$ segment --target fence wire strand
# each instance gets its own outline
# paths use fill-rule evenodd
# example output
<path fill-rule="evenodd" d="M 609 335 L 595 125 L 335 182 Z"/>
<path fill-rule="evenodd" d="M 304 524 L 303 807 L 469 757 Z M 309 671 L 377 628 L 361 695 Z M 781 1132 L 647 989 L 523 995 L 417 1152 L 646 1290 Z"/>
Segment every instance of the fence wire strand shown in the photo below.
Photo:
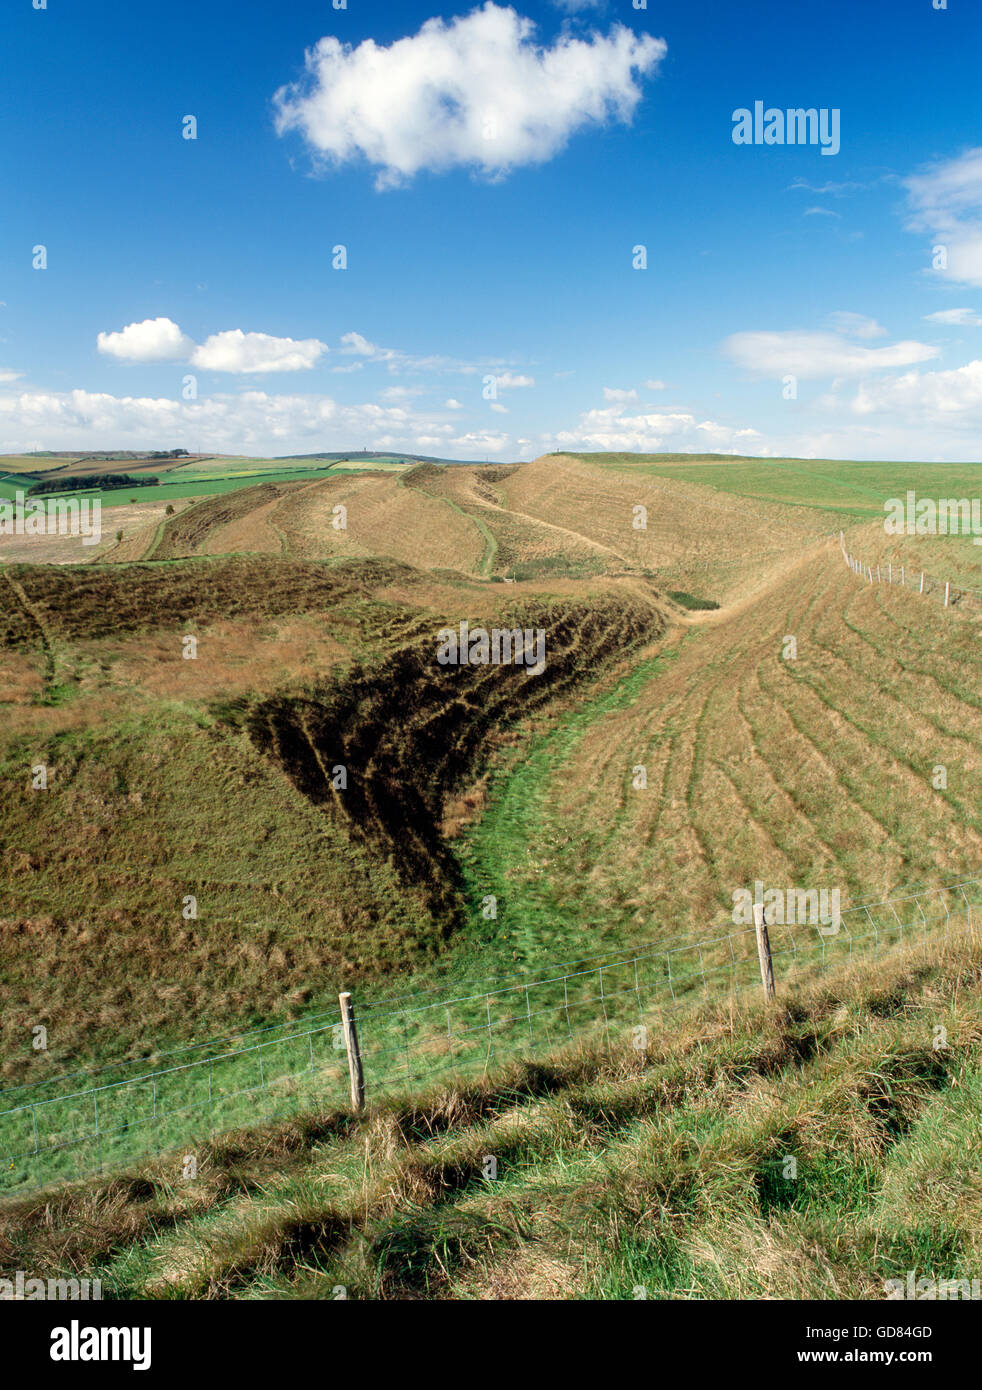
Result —
<path fill-rule="evenodd" d="M 367 1094 L 372 1097 L 411 1092 L 428 1083 L 486 1076 L 490 1067 L 510 1057 L 532 1059 L 581 1040 L 595 1039 L 610 1047 L 617 1027 L 627 1035 L 636 1025 L 717 993 L 760 987 L 755 929 L 750 926 L 632 952 L 614 952 L 490 982 L 437 998 L 432 991 L 359 1005 L 356 1014 Z M 292 1026 L 292 1031 L 257 1030 L 245 1045 L 85 1088 L 73 1087 L 79 1073 L 16 1088 L 18 1104 L 0 1111 L 0 1197 L 10 1196 L 128 1164 L 152 1154 L 187 1152 L 216 1134 L 317 1106 L 347 1107 L 349 1078 L 341 1018 L 318 1012 L 315 1027 Z M 982 906 L 982 879 L 969 879 L 942 889 L 930 888 L 842 911 L 834 931 L 820 929 L 817 911 L 811 925 L 773 920 L 775 980 L 785 986 L 849 960 L 862 949 L 872 953 L 901 942 L 919 920 L 924 934 L 949 935 L 963 917 L 973 928 L 973 907 Z"/>

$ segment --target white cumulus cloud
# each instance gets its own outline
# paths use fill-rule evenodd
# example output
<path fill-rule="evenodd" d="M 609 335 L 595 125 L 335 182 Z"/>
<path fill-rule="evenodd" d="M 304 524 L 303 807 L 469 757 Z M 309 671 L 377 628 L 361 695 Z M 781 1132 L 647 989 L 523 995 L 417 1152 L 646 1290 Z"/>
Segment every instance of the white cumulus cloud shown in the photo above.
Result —
<path fill-rule="evenodd" d="M 193 347 L 193 343 L 172 320 L 165 316 L 132 323 L 117 332 L 100 332 L 97 336 L 97 346 L 100 353 L 125 361 L 144 363 L 185 360 Z"/>
<path fill-rule="evenodd" d="M 389 355 L 389 350 L 383 349 L 368 340 L 362 335 L 356 332 L 349 332 L 342 335 L 341 341 L 342 345 L 341 350 L 344 354 L 363 356 L 372 358 Z"/>
<path fill-rule="evenodd" d="M 665 41 L 615 24 L 607 36 L 592 32 L 586 39 L 562 32 L 550 47 L 536 45 L 532 21 L 490 1 L 479 8 L 448 21 L 438 17 L 427 20 L 416 34 L 382 47 L 369 38 L 354 48 L 329 35 L 306 52 L 306 74 L 300 82 L 281 88 L 274 96 L 277 132 L 299 131 L 316 154 L 334 165 L 361 158 L 377 168 L 376 188 L 388 188 L 406 182 L 421 171 L 467 167 L 496 178 L 519 166 L 543 162 L 560 151 L 573 133 L 584 126 L 630 120 L 641 94 L 635 75 L 650 74 L 667 51 Z"/>
<path fill-rule="evenodd" d="M 450 438 L 448 442 L 463 457 L 472 457 L 502 452 L 509 445 L 509 436 L 505 433 L 485 432 L 470 432 Z"/>
<path fill-rule="evenodd" d="M 55 449 L 131 449 L 184 447 L 208 452 L 265 456 L 344 448 L 396 449 L 418 453 L 426 440 L 426 450 L 452 457 L 481 457 L 507 449 L 509 436 L 492 431 L 468 436 L 439 418 L 401 404 L 368 402 L 346 405 L 320 394 L 274 393 L 251 389 L 235 393 L 218 393 L 190 401 L 175 397 L 130 397 L 82 390 L 61 391 L 0 388 L 0 451 L 13 452 L 35 447 Z"/>
<path fill-rule="evenodd" d="M 322 354 L 328 350 L 325 344 L 316 339 L 296 340 L 289 338 L 281 338 L 258 332 L 247 332 L 238 329 L 224 331 L 210 336 L 192 352 L 191 364 L 202 369 L 233 373 L 277 372 L 303 370 L 313 367 Z"/>
<path fill-rule="evenodd" d="M 860 415 L 883 412 L 913 417 L 921 424 L 936 420 L 951 424 L 959 421 L 975 431 L 982 423 L 982 361 L 976 360 L 956 369 L 918 373 L 913 371 L 894 377 L 862 384 L 851 404 L 853 412 Z"/>
<path fill-rule="evenodd" d="M 747 428 L 733 428 L 714 421 L 700 421 L 688 411 L 651 412 L 627 414 L 623 404 L 585 412 L 574 429 L 558 432 L 552 439 L 553 443 L 566 448 L 594 451 L 623 451 L 656 452 L 668 444 L 682 451 L 701 452 L 741 452 L 751 448 L 760 437 L 757 431 Z"/>

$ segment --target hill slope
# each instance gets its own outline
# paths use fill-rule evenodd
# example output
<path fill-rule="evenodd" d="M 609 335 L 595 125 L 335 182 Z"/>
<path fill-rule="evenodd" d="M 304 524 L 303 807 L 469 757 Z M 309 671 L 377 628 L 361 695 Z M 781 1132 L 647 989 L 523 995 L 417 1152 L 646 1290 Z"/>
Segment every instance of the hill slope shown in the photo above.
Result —
<path fill-rule="evenodd" d="M 353 985 L 359 1002 L 408 989 L 442 991 L 476 974 L 521 976 L 595 954 L 693 940 L 729 914 L 734 891 L 754 883 L 839 888 L 846 903 L 979 873 L 982 827 L 977 788 L 982 742 L 976 611 L 859 579 L 844 563 L 827 513 L 725 495 L 706 485 L 580 459 L 554 458 L 514 467 L 437 467 L 260 484 L 190 505 L 152 530 L 150 562 L 0 567 L 4 813 L 0 846 L 4 1082 L 10 1085 L 312 1015 Z M 656 1021 L 642 1057 L 625 1034 L 600 1051 L 584 1026 L 570 1050 L 487 1067 L 486 1081 L 384 1103 L 363 1122 L 332 1108 L 202 1146 L 201 1181 L 182 1187 L 167 1161 L 2 1209 L 0 1234 L 16 1267 L 98 1269 L 115 1290 L 157 1294 L 327 1294 L 340 1282 L 361 1295 L 447 1297 L 624 1293 L 718 1296 L 732 1282 L 750 1296 L 872 1296 L 889 1272 L 940 1250 L 954 1269 L 974 1257 L 974 1191 L 942 1141 L 977 1113 L 978 949 L 939 941 L 883 956 L 879 973 L 784 985 L 776 1013 L 727 1002 Z M 545 631 L 546 670 L 438 664 L 438 631 L 468 622 Z M 955 551 L 855 522 L 847 539 L 854 552 L 932 569 Z M 959 1219 L 946 1225 L 917 1176 L 936 1163 Z M 789 1192 L 773 1165 L 797 1154 L 807 1178 Z M 940 1057 L 932 1045 L 931 1013 L 956 1042 Z M 35 1024 L 48 1028 L 48 1051 L 31 1048 Z M 499 1179 L 482 1178 L 484 1155 L 499 1159 Z"/>
<path fill-rule="evenodd" d="M 134 1175 L 67 1188 L 57 1200 L 27 1200 L 0 1208 L 0 1267 L 102 1277 L 106 1296 L 237 1298 L 420 1298 L 882 1298 L 887 1279 L 971 1277 L 979 1261 L 982 1196 L 971 1159 L 982 1087 L 982 952 L 975 934 L 907 948 L 879 962 L 875 971 L 841 971 L 771 1007 L 709 1006 L 677 1018 L 673 1031 L 640 1051 L 626 1038 L 508 1069 L 483 1082 L 373 1107 L 361 1121 L 330 1111 L 229 1136 L 199 1149 L 197 1177 L 182 1180 L 179 1160 L 147 1165 Z"/>

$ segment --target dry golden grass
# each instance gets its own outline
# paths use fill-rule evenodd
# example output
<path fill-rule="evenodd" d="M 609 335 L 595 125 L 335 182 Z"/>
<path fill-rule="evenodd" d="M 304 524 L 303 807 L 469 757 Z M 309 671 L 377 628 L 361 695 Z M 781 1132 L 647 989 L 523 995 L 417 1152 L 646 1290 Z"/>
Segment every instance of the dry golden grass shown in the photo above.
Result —
<path fill-rule="evenodd" d="M 590 722 L 563 753 L 561 738 L 542 725 L 543 748 L 555 745 L 538 801 L 519 811 L 527 762 L 492 795 L 481 845 L 500 844 L 501 872 L 482 879 L 482 890 L 507 896 L 521 921 L 536 915 L 536 902 L 557 891 L 570 897 L 584 923 L 617 921 L 630 939 L 653 932 L 700 932 L 730 913 L 733 891 L 761 879 L 772 885 L 814 884 L 840 888 L 844 902 L 885 896 L 902 883 L 941 882 L 977 871 L 982 858 L 982 811 L 975 790 L 982 767 L 982 715 L 977 696 L 976 625 L 957 613 L 938 624 L 936 610 L 899 591 L 862 586 L 842 563 L 837 546 L 821 543 L 779 567 L 754 598 L 680 626 L 675 659 L 655 667 L 637 693 Z M 932 785 L 936 766 L 947 767 L 947 790 Z M 647 789 L 632 787 L 633 768 L 645 767 Z M 797 658 L 782 659 L 785 637 L 797 640 Z"/>
<path fill-rule="evenodd" d="M 425 568 L 452 568 L 467 573 L 476 571 L 485 545 L 478 527 L 465 516 L 435 499 L 402 485 L 402 475 L 365 473 L 354 475 L 343 475 L 310 485 L 277 510 L 276 523 L 285 534 L 290 552 L 312 558 L 333 555 L 380 555 Z M 340 503 L 347 509 L 346 529 L 334 529 L 334 507 Z"/>
<path fill-rule="evenodd" d="M 738 498 L 679 479 L 635 476 L 566 456 L 549 456 L 524 465 L 436 467 L 422 464 L 404 473 L 370 472 L 332 475 L 312 482 L 265 483 L 181 505 L 157 537 L 156 524 L 130 529 L 145 513 L 114 507 L 128 531 L 123 543 L 104 542 L 107 559 L 125 561 L 151 555 L 156 560 L 197 554 L 264 553 L 311 559 L 384 555 L 420 568 L 453 570 L 468 575 L 535 577 L 589 576 L 595 573 L 654 572 L 662 586 L 730 602 L 752 593 L 772 567 L 791 556 L 819 530 L 818 513 Z M 648 508 L 647 530 L 633 529 L 634 506 Z M 346 528 L 332 525 L 338 503 L 348 509 Z"/>
<path fill-rule="evenodd" d="M 279 499 L 273 499 L 256 507 L 243 516 L 216 526 L 208 531 L 197 547 L 197 553 L 204 554 L 242 553 L 249 552 L 253 553 L 282 554 L 284 549 L 284 537 L 275 526 L 275 515 L 277 508 L 281 504 Z"/>
<path fill-rule="evenodd" d="M 753 502 L 675 479 L 635 477 L 566 456 L 549 455 L 514 470 L 496 486 L 509 510 L 568 528 L 615 553 L 625 565 L 656 572 L 667 588 L 676 588 L 730 603 L 745 595 L 783 557 L 792 556 L 822 528 L 815 514 L 800 509 Z M 634 529 L 634 506 L 647 508 L 646 530 Z"/>

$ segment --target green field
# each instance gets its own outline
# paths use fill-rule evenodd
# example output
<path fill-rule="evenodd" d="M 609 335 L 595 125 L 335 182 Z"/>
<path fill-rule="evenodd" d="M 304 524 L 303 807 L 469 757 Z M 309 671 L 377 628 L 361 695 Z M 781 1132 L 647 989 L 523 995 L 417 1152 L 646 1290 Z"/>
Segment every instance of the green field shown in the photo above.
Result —
<path fill-rule="evenodd" d="M 313 481 L 328 474 L 338 475 L 365 471 L 368 466 L 325 465 L 305 468 L 271 467 L 267 461 L 253 469 L 230 472 L 209 471 L 181 472 L 179 482 L 105 490 L 88 490 L 85 495 L 92 498 L 99 497 L 104 508 L 138 502 L 164 502 L 178 498 L 211 496 L 251 487 L 263 481 L 290 482 Z M 26 489 L 31 480 L 17 475 L 0 476 L 0 496 L 13 500 L 18 489 Z M 399 462 L 383 462 L 370 465 L 382 471 L 398 472 L 408 467 Z M 74 494 L 66 492 L 57 495 L 65 498 Z"/>
<path fill-rule="evenodd" d="M 713 459 L 704 463 L 685 455 L 597 454 L 573 454 L 606 469 L 686 480 L 743 497 L 831 511 L 859 519 L 878 519 L 883 517 L 886 498 L 903 497 L 908 488 L 925 497 L 978 497 L 982 488 L 982 464 L 948 464 L 754 458 Z"/>

